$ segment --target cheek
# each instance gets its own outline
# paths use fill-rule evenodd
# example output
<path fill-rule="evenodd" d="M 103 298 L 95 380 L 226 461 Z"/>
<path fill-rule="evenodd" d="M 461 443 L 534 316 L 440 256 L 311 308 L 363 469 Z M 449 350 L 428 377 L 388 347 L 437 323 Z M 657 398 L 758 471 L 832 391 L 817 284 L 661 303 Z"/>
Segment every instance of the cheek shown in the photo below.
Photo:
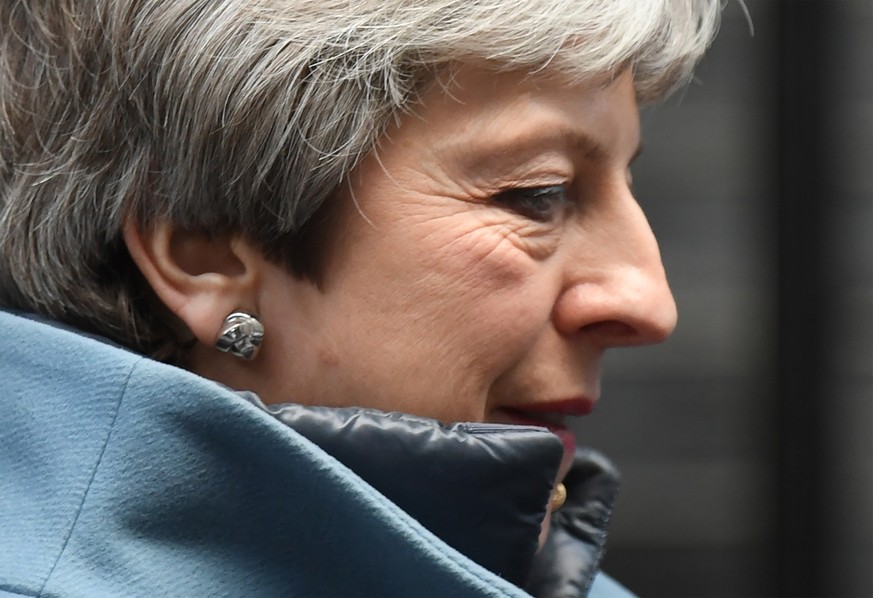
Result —
<path fill-rule="evenodd" d="M 489 349 L 482 357 L 491 361 L 502 355 L 507 359 L 517 359 L 536 339 L 550 317 L 554 284 L 550 281 L 549 269 L 545 263 L 534 259 L 523 250 L 504 227 L 488 227 L 457 237 L 434 254 L 433 269 L 441 274 L 440 279 L 447 293 L 443 294 L 446 310 L 439 310 L 447 315 L 454 314 L 461 329 L 476 334 L 476 343 Z M 471 347 L 471 354 L 476 355 L 479 347 Z"/>
<path fill-rule="evenodd" d="M 484 404 L 493 382 L 527 355 L 550 320 L 553 278 L 544 264 L 524 252 L 508 233 L 506 227 L 486 225 L 463 217 L 433 217 L 399 225 L 357 241 L 340 269 L 334 269 L 327 294 L 319 299 L 326 326 L 317 337 L 322 380 L 334 380 L 341 389 L 338 400 L 347 400 L 351 393 L 367 406 L 415 413 L 449 421 L 481 419 Z M 368 395 L 366 389 L 379 390 Z"/>

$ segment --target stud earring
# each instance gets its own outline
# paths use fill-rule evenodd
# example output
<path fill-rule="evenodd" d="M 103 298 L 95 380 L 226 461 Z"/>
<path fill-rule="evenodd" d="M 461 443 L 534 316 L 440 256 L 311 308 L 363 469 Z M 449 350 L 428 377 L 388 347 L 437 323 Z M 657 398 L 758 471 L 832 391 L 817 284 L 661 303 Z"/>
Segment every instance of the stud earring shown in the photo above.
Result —
<path fill-rule="evenodd" d="M 251 360 L 255 358 L 259 350 L 264 334 L 263 324 L 254 316 L 243 312 L 233 312 L 225 319 L 216 342 L 216 348 L 221 351 L 226 352 L 245 360 Z"/>

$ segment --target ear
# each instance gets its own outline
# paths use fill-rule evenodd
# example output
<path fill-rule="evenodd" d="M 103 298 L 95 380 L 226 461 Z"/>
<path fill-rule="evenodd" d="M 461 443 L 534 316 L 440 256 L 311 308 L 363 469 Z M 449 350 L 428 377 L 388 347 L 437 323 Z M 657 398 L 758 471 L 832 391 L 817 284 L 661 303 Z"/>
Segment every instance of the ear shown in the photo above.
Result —
<path fill-rule="evenodd" d="M 264 257 L 239 235 L 225 235 L 213 237 L 208 234 L 181 229 L 166 220 L 144 230 L 130 218 L 123 228 L 123 239 L 132 258 L 159 299 L 190 331 L 200 342 L 208 346 L 212 345 L 224 320 L 232 311 L 239 310 L 257 314 L 257 284 L 260 279 Z"/>

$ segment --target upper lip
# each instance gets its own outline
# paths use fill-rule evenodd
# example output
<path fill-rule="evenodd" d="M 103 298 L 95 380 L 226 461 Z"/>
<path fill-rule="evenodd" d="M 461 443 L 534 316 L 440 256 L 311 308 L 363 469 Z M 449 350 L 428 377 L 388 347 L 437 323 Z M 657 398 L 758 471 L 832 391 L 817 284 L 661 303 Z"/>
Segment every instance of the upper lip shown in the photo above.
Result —
<path fill-rule="evenodd" d="M 594 409 L 595 401 L 586 397 L 574 397 L 570 398 L 516 405 L 506 408 L 510 411 L 521 412 L 528 414 L 545 413 L 576 416 L 581 416 L 588 415 Z"/>

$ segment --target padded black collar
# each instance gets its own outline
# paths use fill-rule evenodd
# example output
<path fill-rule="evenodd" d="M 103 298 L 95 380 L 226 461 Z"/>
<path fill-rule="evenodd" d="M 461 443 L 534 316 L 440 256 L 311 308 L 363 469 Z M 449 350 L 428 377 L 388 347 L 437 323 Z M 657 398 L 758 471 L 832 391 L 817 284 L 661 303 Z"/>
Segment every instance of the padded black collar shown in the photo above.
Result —
<path fill-rule="evenodd" d="M 400 413 L 357 408 L 332 408 L 282 404 L 263 408 L 336 458 L 444 541 L 475 561 L 519 586 L 523 586 L 529 575 L 547 505 L 563 452 L 562 444 L 555 435 L 542 428 L 494 424 L 462 423 L 444 425 L 434 420 Z M 247 393 L 253 402 L 261 402 Z"/>

